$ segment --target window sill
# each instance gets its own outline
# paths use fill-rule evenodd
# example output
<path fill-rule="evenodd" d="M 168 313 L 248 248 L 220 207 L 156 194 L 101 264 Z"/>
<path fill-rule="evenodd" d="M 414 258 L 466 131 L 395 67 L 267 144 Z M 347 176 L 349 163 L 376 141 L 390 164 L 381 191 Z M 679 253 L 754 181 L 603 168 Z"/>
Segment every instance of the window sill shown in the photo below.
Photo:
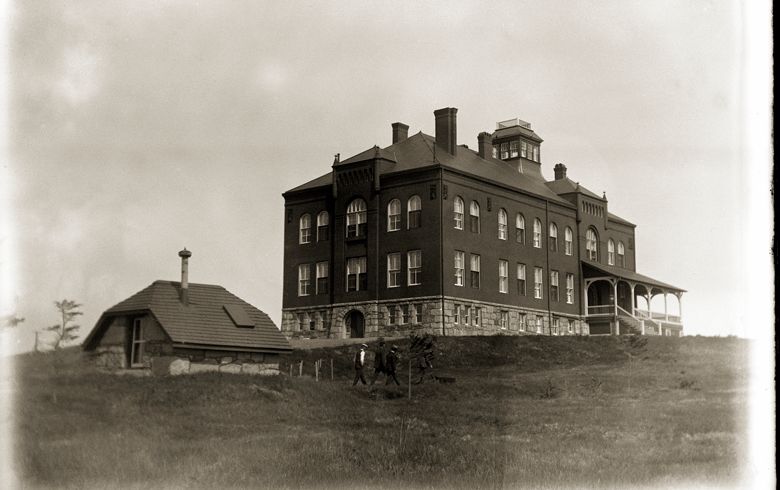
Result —
<path fill-rule="evenodd" d="M 345 238 L 346 242 L 355 242 L 366 241 L 366 235 L 361 235 L 363 236 L 349 237 Z"/>

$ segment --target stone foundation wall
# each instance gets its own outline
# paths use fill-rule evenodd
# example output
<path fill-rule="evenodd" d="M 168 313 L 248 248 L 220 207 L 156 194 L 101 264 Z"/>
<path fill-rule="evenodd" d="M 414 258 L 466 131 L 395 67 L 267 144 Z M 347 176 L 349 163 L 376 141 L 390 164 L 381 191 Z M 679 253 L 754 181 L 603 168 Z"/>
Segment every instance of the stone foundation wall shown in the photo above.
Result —
<path fill-rule="evenodd" d="M 279 375 L 280 355 L 259 353 L 189 349 L 178 348 L 169 343 L 157 342 L 149 342 L 144 345 L 143 360 L 143 368 L 127 369 L 127 358 L 124 348 L 120 346 L 97 347 L 94 354 L 97 367 L 118 374 L 132 374 L 140 376 L 160 376 L 190 374 L 205 372 L 218 372 L 234 374 Z"/>
<path fill-rule="evenodd" d="M 463 336 L 504 334 L 511 335 L 551 335 L 550 317 L 547 311 L 514 307 L 505 305 L 445 298 L 443 312 L 441 297 L 422 298 L 392 301 L 353 303 L 318 307 L 283 310 L 281 331 L 288 339 L 313 338 L 349 339 L 349 333 L 344 324 L 344 319 L 353 309 L 362 312 L 365 320 L 365 338 L 390 337 L 405 337 L 412 333 L 442 335 L 442 312 L 446 335 Z M 556 335 L 589 335 L 588 325 L 580 316 L 554 314 L 553 318 L 559 319 L 559 327 Z M 480 309 L 480 321 L 478 327 L 471 320 L 467 326 L 461 318 L 456 324 L 455 305 Z M 402 324 L 399 317 L 403 306 L 408 307 L 409 317 Z M 507 325 L 502 325 L 501 312 L 508 312 Z M 537 331 L 536 316 L 542 317 L 542 327 Z M 396 311 L 396 321 L 391 323 L 390 308 Z M 520 317 L 526 314 L 526 324 L 521 326 Z M 301 318 L 315 319 L 314 323 L 304 321 L 302 326 Z M 417 309 L 421 305 L 420 322 L 417 321 Z"/>

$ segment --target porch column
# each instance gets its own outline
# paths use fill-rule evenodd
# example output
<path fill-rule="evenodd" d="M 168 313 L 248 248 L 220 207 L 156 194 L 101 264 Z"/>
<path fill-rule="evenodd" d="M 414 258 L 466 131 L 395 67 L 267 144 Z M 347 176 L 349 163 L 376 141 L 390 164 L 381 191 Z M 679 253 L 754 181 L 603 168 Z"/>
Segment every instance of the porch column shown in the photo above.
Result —
<path fill-rule="evenodd" d="M 584 295 L 585 311 L 585 315 L 586 317 L 590 314 L 589 313 L 588 292 L 590 283 L 587 279 L 584 281 L 585 289 L 583 297 Z"/>
<path fill-rule="evenodd" d="M 667 298 L 668 292 L 665 290 L 663 290 L 664 298 L 664 305 L 665 321 L 669 321 L 668 315 Z"/>
<path fill-rule="evenodd" d="M 618 298 L 617 289 L 618 282 L 616 280 L 612 280 L 613 290 L 613 304 L 614 308 L 613 309 L 616 316 L 618 315 L 618 311 L 617 298 Z"/>
<path fill-rule="evenodd" d="M 679 321 L 681 325 L 683 323 L 682 316 L 682 297 L 683 293 L 681 292 L 676 292 L 674 293 L 678 300 L 679 308 L 679 315 L 680 319 Z"/>
<path fill-rule="evenodd" d="M 636 283 L 632 282 L 629 282 L 629 283 L 631 290 L 631 310 L 630 312 L 632 316 L 636 316 L 635 313 L 635 299 L 636 301 L 635 294 L 635 287 Z"/>

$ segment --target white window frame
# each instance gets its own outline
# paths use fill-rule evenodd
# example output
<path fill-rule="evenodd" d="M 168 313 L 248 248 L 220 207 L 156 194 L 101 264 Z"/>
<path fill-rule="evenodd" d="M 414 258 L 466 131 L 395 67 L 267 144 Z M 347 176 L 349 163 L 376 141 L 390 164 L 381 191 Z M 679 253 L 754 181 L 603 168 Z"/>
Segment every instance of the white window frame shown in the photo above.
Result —
<path fill-rule="evenodd" d="M 514 158 L 518 157 L 518 141 L 516 140 L 510 142 L 510 158 Z"/>
<path fill-rule="evenodd" d="M 558 271 L 550 270 L 550 293 L 552 301 L 559 301 L 559 275 Z"/>
<path fill-rule="evenodd" d="M 306 244 L 311 243 L 311 215 L 307 213 L 302 215 L 299 221 L 299 244 Z"/>
<path fill-rule="evenodd" d="M 589 260 L 597 261 L 598 257 L 598 238 L 595 232 L 592 228 L 588 228 L 586 232 L 586 247 L 587 255 Z"/>
<path fill-rule="evenodd" d="M 143 359 L 144 355 L 144 345 L 145 341 L 144 336 L 144 326 L 142 318 L 135 318 L 133 321 L 133 329 L 131 335 L 131 345 L 130 368 L 143 368 L 144 364 Z"/>
<path fill-rule="evenodd" d="M 460 324 L 460 311 L 461 305 L 455 303 L 454 308 L 454 322 L 455 326 Z"/>
<path fill-rule="evenodd" d="M 521 152 L 520 154 L 522 158 L 528 158 L 528 153 L 527 149 L 528 145 L 525 141 L 522 141 L 521 144 Z"/>
<path fill-rule="evenodd" d="M 608 250 L 607 261 L 608 265 L 610 265 L 614 266 L 615 264 L 615 245 L 613 240 L 609 238 L 608 243 Z"/>
<path fill-rule="evenodd" d="M 508 293 L 508 261 L 504 260 L 499 260 L 499 292 L 504 294 Z"/>
<path fill-rule="evenodd" d="M 517 263 L 517 278 L 518 294 L 523 296 L 527 296 L 527 284 L 526 265 L 521 263 Z M 519 282 L 522 281 L 522 283 Z"/>
<path fill-rule="evenodd" d="M 559 335 L 560 323 L 560 319 L 557 317 L 553 317 L 552 334 L 553 335 Z"/>
<path fill-rule="evenodd" d="M 400 252 L 396 253 L 389 253 L 387 256 L 387 269 L 388 267 L 387 287 L 390 288 L 400 287 L 401 256 Z"/>
<path fill-rule="evenodd" d="M 400 231 L 401 227 L 401 202 L 397 199 L 393 199 L 388 205 L 387 214 L 388 212 L 388 226 L 387 231 L 389 232 Z"/>
<path fill-rule="evenodd" d="M 617 265 L 621 267 L 625 267 L 625 247 L 622 241 L 620 241 L 619 243 L 618 241 L 617 260 Z"/>
<path fill-rule="evenodd" d="M 326 211 L 321 211 L 317 216 L 317 241 L 325 241 L 329 240 L 329 213 Z"/>
<path fill-rule="evenodd" d="M 520 331 L 525 331 L 526 329 L 526 318 L 527 318 L 526 314 L 522 313 L 518 313 L 518 327 Z"/>
<path fill-rule="evenodd" d="M 316 282 L 315 286 L 316 290 L 316 294 L 327 294 L 329 291 L 328 283 L 329 273 L 328 261 L 323 262 L 316 262 Z M 321 279 L 326 279 L 324 288 L 320 288 Z"/>
<path fill-rule="evenodd" d="M 500 314 L 500 329 L 505 330 L 507 329 L 509 320 L 509 312 L 507 311 L 501 311 Z"/>
<path fill-rule="evenodd" d="M 566 290 L 567 300 L 567 304 L 574 304 L 574 274 L 566 274 L 566 284 L 567 292 Z"/>
<path fill-rule="evenodd" d="M 543 317 L 538 315 L 536 317 L 536 333 L 542 333 L 543 331 Z"/>
<path fill-rule="evenodd" d="M 557 240 L 558 236 L 557 234 L 558 232 L 556 223 L 550 223 L 549 230 L 549 247 L 550 251 L 554 252 L 558 252 L 558 244 Z"/>
<path fill-rule="evenodd" d="M 481 232 L 480 211 L 479 204 L 475 201 L 471 201 L 470 206 L 470 231 L 478 234 Z M 473 225 L 476 224 L 476 227 Z"/>
<path fill-rule="evenodd" d="M 565 255 L 572 255 L 573 251 L 573 233 L 570 227 L 565 227 Z"/>
<path fill-rule="evenodd" d="M 542 227 L 541 222 L 538 218 L 534 220 L 533 231 L 533 244 L 534 248 L 542 248 L 542 241 L 541 237 L 542 233 Z"/>
<path fill-rule="evenodd" d="M 409 251 L 407 255 L 408 275 L 408 280 L 407 285 L 412 286 L 421 285 L 422 278 L 421 277 L 421 253 L 420 249 L 415 251 Z"/>
<path fill-rule="evenodd" d="M 311 284 L 310 277 L 310 264 L 300 264 L 298 268 L 299 276 L 299 283 L 298 296 L 301 297 L 310 295 Z"/>
<path fill-rule="evenodd" d="M 516 242 L 521 244 L 525 244 L 525 220 L 522 214 L 518 213 L 516 217 Z"/>
<path fill-rule="evenodd" d="M 357 198 L 352 201 L 347 208 L 346 233 L 347 238 L 354 237 L 359 237 L 366 236 L 367 212 L 366 202 L 361 198 Z M 350 227 L 354 227 L 354 234 L 350 236 Z M 363 232 L 361 235 L 361 228 Z"/>
<path fill-rule="evenodd" d="M 543 279 L 544 275 L 543 272 L 543 268 L 539 267 L 535 267 L 534 274 L 535 283 L 534 286 L 534 299 L 543 299 Z"/>
<path fill-rule="evenodd" d="M 353 292 L 362 291 L 365 289 L 361 289 L 361 275 L 365 275 L 366 279 L 366 290 L 367 288 L 367 281 L 366 258 L 365 256 L 363 257 L 355 257 L 347 259 L 347 265 L 346 269 L 347 281 L 346 288 L 347 292 Z M 355 291 L 349 291 L 349 278 L 351 275 L 355 275 Z"/>
<path fill-rule="evenodd" d="M 461 230 L 463 229 L 464 209 L 464 205 L 463 201 L 460 197 L 456 196 L 454 200 L 453 208 L 454 216 L 454 228 Z"/>
<path fill-rule="evenodd" d="M 507 238 L 508 219 L 506 211 L 504 209 L 500 209 L 498 213 L 498 238 L 502 240 L 506 240 Z"/>
<path fill-rule="evenodd" d="M 416 228 L 421 227 L 421 200 L 419 196 L 415 195 L 410 198 L 408 202 L 407 209 L 407 229 Z M 416 226 L 412 226 L 413 222 L 415 222 Z M 416 216 L 415 220 L 412 216 Z"/>
<path fill-rule="evenodd" d="M 505 143 L 501 143 L 501 160 L 505 160 L 508 158 L 509 154 L 509 146 L 507 142 L 503 142 Z"/>
<path fill-rule="evenodd" d="M 479 289 L 481 284 L 480 277 L 481 262 L 480 255 L 474 254 L 470 254 L 470 284 L 472 288 Z"/>
<path fill-rule="evenodd" d="M 461 251 L 455 251 L 454 256 L 455 280 L 455 286 L 464 287 L 465 260 L 465 253 Z"/>
<path fill-rule="evenodd" d="M 473 326 L 478 327 L 480 326 L 480 320 L 481 308 L 479 307 L 475 307 L 474 309 L 473 322 Z"/>

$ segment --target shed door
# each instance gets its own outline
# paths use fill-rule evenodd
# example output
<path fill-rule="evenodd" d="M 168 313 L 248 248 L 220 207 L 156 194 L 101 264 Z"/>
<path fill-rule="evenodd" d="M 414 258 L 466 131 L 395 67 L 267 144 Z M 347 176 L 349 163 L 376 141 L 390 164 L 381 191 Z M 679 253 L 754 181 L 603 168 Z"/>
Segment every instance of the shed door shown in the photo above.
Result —
<path fill-rule="evenodd" d="M 131 341 L 131 354 L 130 359 L 131 368 L 139 367 L 143 367 L 143 324 L 141 318 L 136 318 L 133 322 Z"/>

